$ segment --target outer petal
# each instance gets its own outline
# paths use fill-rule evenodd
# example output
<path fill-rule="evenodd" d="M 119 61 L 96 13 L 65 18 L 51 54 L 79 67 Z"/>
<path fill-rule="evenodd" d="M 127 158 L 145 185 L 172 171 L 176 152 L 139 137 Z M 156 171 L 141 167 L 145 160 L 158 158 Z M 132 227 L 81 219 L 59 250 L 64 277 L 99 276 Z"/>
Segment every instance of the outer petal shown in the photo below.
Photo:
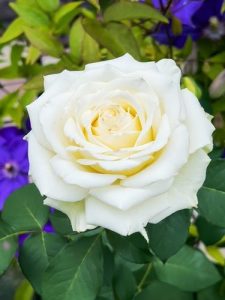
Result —
<path fill-rule="evenodd" d="M 90 64 L 86 65 L 85 70 L 90 70 L 102 68 L 107 66 L 108 65 L 112 66 L 123 72 L 129 73 L 132 72 L 136 72 L 136 71 L 156 69 L 155 63 L 153 62 L 139 62 L 134 59 L 129 53 L 126 54 L 118 58 L 114 59 Z"/>
<path fill-rule="evenodd" d="M 65 183 L 60 177 L 58 177 L 52 169 L 50 163 L 50 161 L 54 154 L 44 148 L 40 145 L 35 137 L 31 131 L 28 136 L 29 141 L 28 146 L 28 152 L 30 163 L 30 173 L 32 177 L 34 182 L 37 186 L 41 193 L 51 198 L 64 201 L 78 201 L 84 198 L 88 194 L 87 190 L 78 186 Z"/>
<path fill-rule="evenodd" d="M 181 167 L 186 163 L 188 156 L 189 149 L 188 138 L 188 133 L 186 127 L 181 124 L 174 132 L 171 137 L 167 145 L 158 159 L 148 167 L 138 173 L 123 180 L 122 179 L 121 185 L 129 187 L 143 187 L 157 181 L 166 179 L 171 178 L 176 175 Z"/>
<path fill-rule="evenodd" d="M 64 87 L 64 86 L 67 87 L 69 82 L 69 84 L 70 84 L 79 78 L 82 73 L 82 71 L 71 71 L 65 70 L 61 72 L 61 73 L 44 76 L 44 87 L 45 91 L 47 90 L 54 85 L 54 86 L 56 89 L 58 85 L 58 90 L 61 86 L 61 92 L 63 92 L 67 91 Z M 60 82 L 60 86 L 59 84 Z"/>
<path fill-rule="evenodd" d="M 46 102 L 50 99 L 54 99 L 55 95 L 57 95 L 61 93 L 65 93 L 70 87 L 74 82 L 79 72 L 69 72 L 72 76 L 66 76 L 68 75 L 67 71 L 65 71 L 59 74 L 51 75 L 49 75 L 45 80 L 45 85 L 47 89 L 40 97 L 29 105 L 27 107 L 31 123 L 31 126 L 34 133 L 39 142 L 40 143 L 44 146 L 49 149 L 51 149 L 51 147 L 45 137 L 39 118 L 41 109 L 42 109 Z"/>
<path fill-rule="evenodd" d="M 117 208 L 121 210 L 127 210 L 147 200 L 151 200 L 150 198 L 163 193 L 167 191 L 171 186 L 173 182 L 173 178 L 165 180 L 161 180 L 146 187 L 142 188 L 133 188 L 125 187 L 118 185 L 113 185 L 100 188 L 91 189 L 89 194 L 103 202 L 113 207 Z"/>
<path fill-rule="evenodd" d="M 179 210 L 196 206 L 197 202 L 196 193 L 203 183 L 205 179 L 206 169 L 210 160 L 204 151 L 200 150 L 192 155 L 187 163 L 180 172 L 169 191 L 156 197 L 153 197 L 140 204 L 125 211 L 110 206 L 104 203 L 93 197 L 89 197 L 86 201 L 86 218 L 88 223 L 94 224 L 97 226 L 102 226 L 123 235 L 129 235 L 136 232 L 142 232 L 148 222 L 157 223 L 169 215 Z"/>
<path fill-rule="evenodd" d="M 176 64 L 174 60 L 170 59 L 162 59 L 156 63 L 156 65 L 160 73 L 164 74 L 162 75 L 167 75 L 171 78 L 174 83 L 180 84 L 181 72 L 181 71 L 177 65 Z"/>
<path fill-rule="evenodd" d="M 212 133 L 215 129 L 200 104 L 197 98 L 189 90 L 185 89 L 182 92 L 183 99 L 186 110 L 186 123 L 189 131 L 190 137 L 190 153 L 194 153 L 198 149 L 205 147 L 211 152 L 212 146 Z"/>
<path fill-rule="evenodd" d="M 56 209 L 61 211 L 67 215 L 69 217 L 72 227 L 73 230 L 78 232 L 82 232 L 87 230 L 88 229 L 92 229 L 96 227 L 89 224 L 87 224 L 85 216 L 85 206 L 84 201 L 74 202 L 66 202 L 54 200 L 55 199 L 46 198 L 44 202 L 44 204 L 48 205 Z"/>
<path fill-rule="evenodd" d="M 178 210 L 187 208 L 196 207 L 198 202 L 197 197 L 197 193 L 200 188 L 203 184 L 205 180 L 207 167 L 210 161 L 210 159 L 206 153 L 202 150 L 198 150 L 198 151 L 191 155 L 189 160 L 187 164 L 183 167 L 181 171 L 177 177 L 171 189 L 165 197 L 168 197 L 168 199 L 170 206 L 167 210 L 157 215 L 149 221 L 152 223 L 157 223 L 171 214 L 172 214 Z"/>
<path fill-rule="evenodd" d="M 57 153 L 62 155 L 63 157 L 67 157 L 68 153 L 65 148 L 69 146 L 69 139 L 65 135 L 63 131 L 64 129 L 64 124 L 65 120 L 64 120 L 66 112 L 65 113 L 66 107 L 67 102 L 71 97 L 71 93 L 62 93 L 53 97 L 55 98 L 45 104 L 41 110 L 39 118 L 42 128 L 44 134 L 50 145 L 52 150 Z"/>
<path fill-rule="evenodd" d="M 54 156 L 51 160 L 51 164 L 54 170 L 58 176 L 59 176 L 67 183 L 71 184 L 75 184 L 81 187 L 88 188 L 92 188 L 99 187 L 111 184 L 117 180 L 117 179 L 121 179 L 125 177 L 126 176 L 115 174 L 116 175 L 104 174 L 96 173 L 87 167 L 83 167 L 75 162 L 71 162 L 66 160 L 61 159 L 59 156 Z"/>

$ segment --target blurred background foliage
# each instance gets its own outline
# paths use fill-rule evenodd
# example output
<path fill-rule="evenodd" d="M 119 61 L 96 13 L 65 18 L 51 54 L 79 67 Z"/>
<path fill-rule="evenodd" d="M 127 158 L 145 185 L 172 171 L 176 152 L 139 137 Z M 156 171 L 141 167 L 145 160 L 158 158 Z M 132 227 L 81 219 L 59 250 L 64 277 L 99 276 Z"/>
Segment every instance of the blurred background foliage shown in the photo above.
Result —
<path fill-rule="evenodd" d="M 216 128 L 214 135 L 215 148 L 211 155 L 214 159 L 224 157 L 225 139 L 225 22 L 224 14 L 225 6 L 222 0 L 150 0 L 142 1 L 108 0 L 72 1 L 54 0 L 20 0 L 10 1 L 0 0 L 0 126 L 13 125 L 27 132 L 27 115 L 25 107 L 43 92 L 43 75 L 60 72 L 65 69 L 72 70 L 82 70 L 87 63 L 110 59 L 128 52 L 139 61 L 158 60 L 164 58 L 173 58 L 181 68 L 183 75 L 181 84 L 196 94 L 205 110 L 214 117 L 213 121 Z M 124 239 L 109 232 L 107 238 L 118 253 L 115 274 L 111 275 L 112 253 L 105 248 L 104 255 L 109 272 L 104 280 L 113 280 L 114 295 L 106 282 L 96 300 L 127 300 L 131 299 L 140 300 L 186 300 L 225 300 L 225 284 L 224 275 L 225 219 L 222 201 L 218 206 L 208 209 L 200 202 L 199 211 L 201 215 L 194 215 L 191 226 L 188 217 L 182 216 L 182 225 L 179 221 L 179 216 L 168 218 L 157 225 L 149 227 L 150 235 L 155 238 L 150 239 L 150 248 L 163 262 L 169 258 L 174 267 L 178 267 L 178 262 L 182 261 L 188 265 L 190 259 L 193 264 L 189 270 L 188 278 L 181 274 L 181 280 L 172 274 L 171 279 L 163 278 L 160 259 L 154 260 L 154 272 L 150 272 L 148 261 L 143 259 L 146 246 L 136 235 L 130 238 L 129 248 L 123 254 Z M 15 254 L 17 246 L 14 237 L 24 232 L 22 230 L 5 238 L 5 230 L 3 225 L 0 229 L 0 274 L 4 274 L 0 280 L 0 300 L 22 300 L 41 299 L 21 273 Z M 207 174 L 212 177 L 204 185 L 217 189 L 221 194 L 225 192 L 224 178 L 225 163 L 222 158 L 219 165 L 213 162 Z M 34 251 L 34 261 L 26 262 L 20 255 L 20 264 L 36 291 L 39 291 L 36 276 L 40 274 L 40 269 L 30 272 L 29 268 L 37 263 L 36 258 L 43 263 L 41 253 Z M 57 212 L 49 215 L 55 231 L 60 235 L 64 235 L 71 231 L 65 216 Z M 191 252 L 196 248 L 200 248 L 217 267 L 219 274 L 207 264 L 201 255 Z M 173 257 L 187 239 L 187 245 L 193 246 L 191 250 L 188 246 Z M 201 275 L 195 279 L 193 266 L 199 268 Z M 190 280 L 190 289 L 183 291 L 183 283 Z M 121 285 L 120 276 L 127 277 L 127 285 Z M 5 214 L 4 219 L 13 225 L 12 217 Z M 171 223 L 173 228 L 179 228 L 181 236 L 171 230 Z M 45 218 L 42 225 L 48 220 L 47 211 L 42 211 Z M 163 241 L 156 238 L 163 233 L 166 237 Z M 38 234 L 34 246 L 38 249 Z M 25 245 L 22 251 L 29 251 L 29 247 Z M 204 188 L 199 196 L 204 197 Z M 42 231 L 41 238 L 46 237 Z"/>

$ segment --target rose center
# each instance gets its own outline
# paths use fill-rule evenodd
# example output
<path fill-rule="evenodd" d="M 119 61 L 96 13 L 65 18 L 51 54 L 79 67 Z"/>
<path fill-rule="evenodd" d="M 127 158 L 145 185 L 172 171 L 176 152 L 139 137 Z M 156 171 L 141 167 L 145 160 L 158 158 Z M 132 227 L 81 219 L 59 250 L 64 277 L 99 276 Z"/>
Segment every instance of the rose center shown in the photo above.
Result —
<path fill-rule="evenodd" d="M 92 123 L 92 133 L 103 143 L 114 150 L 118 150 L 119 148 L 130 147 L 134 145 L 141 128 L 140 122 L 138 117 L 136 113 L 131 111 L 130 106 L 125 107 L 118 105 L 109 105 L 100 109 L 99 109 L 95 118 Z"/>

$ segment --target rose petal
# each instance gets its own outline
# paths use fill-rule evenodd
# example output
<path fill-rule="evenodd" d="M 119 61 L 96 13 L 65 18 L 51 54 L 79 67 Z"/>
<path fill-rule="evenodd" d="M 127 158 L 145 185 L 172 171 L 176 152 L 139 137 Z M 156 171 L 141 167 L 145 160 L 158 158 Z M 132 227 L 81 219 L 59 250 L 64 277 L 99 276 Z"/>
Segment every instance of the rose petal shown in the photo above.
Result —
<path fill-rule="evenodd" d="M 179 210 L 196 206 L 197 200 L 196 193 L 203 183 L 205 178 L 206 169 L 210 160 L 204 151 L 199 151 L 193 154 L 188 162 L 180 172 L 168 192 L 164 193 L 159 196 L 151 198 L 132 208 L 124 211 L 101 202 L 97 199 L 93 197 L 89 197 L 86 201 L 86 221 L 97 226 L 101 226 L 114 231 L 122 235 L 129 235 L 136 232 L 143 232 L 143 229 L 149 221 L 150 222 L 155 223 L 160 221 L 174 212 Z"/>
<path fill-rule="evenodd" d="M 157 160 L 148 167 L 136 174 L 125 179 L 121 181 L 121 185 L 125 186 L 134 187 L 142 187 L 150 184 L 159 180 L 163 180 L 175 176 L 178 172 L 181 167 L 185 164 L 188 158 L 189 149 L 189 145 L 188 140 L 189 138 L 187 130 L 184 125 L 179 125 L 173 133 L 167 145 Z"/>
<path fill-rule="evenodd" d="M 180 85 L 181 74 L 181 70 L 179 68 L 176 64 L 174 60 L 170 59 L 160 59 L 156 64 L 157 67 L 160 73 L 162 73 L 164 76 L 165 74 L 168 75 L 173 81 L 173 82 L 179 85 Z"/>
<path fill-rule="evenodd" d="M 113 207 L 117 208 L 121 210 L 127 210 L 134 206 L 143 202 L 147 200 L 151 201 L 151 197 L 161 194 L 165 192 L 169 189 L 173 182 L 173 178 L 165 180 L 161 180 L 146 187 L 142 188 L 133 188 L 125 187 L 117 185 L 113 185 L 100 188 L 91 189 L 89 194 L 103 202 Z"/>
<path fill-rule="evenodd" d="M 69 203 L 48 198 L 44 199 L 44 204 L 52 207 L 62 212 L 68 216 L 70 220 L 72 227 L 73 230 L 78 232 L 82 232 L 87 230 L 88 229 L 93 229 L 96 227 L 95 226 L 88 224 L 87 224 L 85 216 L 85 202 L 83 201 L 73 202 L 69 202 Z"/>
<path fill-rule="evenodd" d="M 214 127 L 208 118 L 206 113 L 205 113 L 198 100 L 188 89 L 182 90 L 182 95 L 187 115 L 186 120 L 187 127 L 190 134 L 190 153 L 194 153 L 197 150 L 204 147 L 209 151 L 212 149 L 212 134 L 215 129 Z"/>
<path fill-rule="evenodd" d="M 28 136 L 29 141 L 28 146 L 28 152 L 30 163 L 30 173 L 32 176 L 34 182 L 37 186 L 41 193 L 49 197 L 57 200 L 66 201 L 78 201 L 84 198 L 88 194 L 87 190 L 75 185 L 71 185 L 63 182 L 61 178 L 57 176 L 52 168 L 51 169 L 50 161 L 54 154 L 44 148 L 40 145 L 35 137 L 31 131 Z"/>
<path fill-rule="evenodd" d="M 51 160 L 51 164 L 54 170 L 58 176 L 60 176 L 66 183 L 73 184 L 86 188 L 90 188 L 99 187 L 111 184 L 117 180 L 120 179 L 125 178 L 125 176 L 118 174 L 113 175 L 107 174 L 102 174 L 94 172 L 94 171 L 87 167 L 83 167 L 77 163 L 75 162 L 68 161 L 63 159 L 58 156 L 54 156 Z"/>

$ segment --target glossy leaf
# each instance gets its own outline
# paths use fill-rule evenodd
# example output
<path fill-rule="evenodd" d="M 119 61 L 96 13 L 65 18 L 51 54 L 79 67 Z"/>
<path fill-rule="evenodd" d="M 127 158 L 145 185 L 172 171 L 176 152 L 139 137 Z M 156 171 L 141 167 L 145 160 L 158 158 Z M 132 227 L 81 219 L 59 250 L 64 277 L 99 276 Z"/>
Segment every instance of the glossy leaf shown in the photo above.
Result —
<path fill-rule="evenodd" d="M 76 295 L 76 300 L 95 300 L 102 283 L 103 271 L 103 267 L 102 254 L 100 241 L 100 237 L 99 235 L 92 238 L 84 238 L 70 243 L 51 260 L 50 264 L 45 273 L 43 279 L 43 285 L 42 287 L 43 291 L 42 295 L 44 300 L 72 300 Z"/>
<path fill-rule="evenodd" d="M 225 179 L 224 181 L 225 175 L 225 160 L 219 159 L 211 162 L 207 170 L 207 176 L 202 188 L 200 190 L 198 194 L 199 202 L 198 206 L 201 215 L 209 222 L 217 226 L 225 227 Z"/>
<path fill-rule="evenodd" d="M 212 224 L 208 222 L 204 219 L 205 218 L 199 217 L 196 222 L 196 224 L 198 231 L 200 240 L 204 242 L 207 245 L 212 245 L 219 241 L 225 234 L 225 228 L 219 227 Z"/>
<path fill-rule="evenodd" d="M 156 224 L 149 224 L 146 228 L 148 234 L 150 247 L 153 251 L 160 259 L 164 260 L 175 254 L 184 244 L 188 236 L 188 231 L 190 223 L 190 210 L 181 210 L 169 216 L 160 222 Z"/>
<path fill-rule="evenodd" d="M 191 293 L 185 292 L 180 290 L 175 287 L 165 283 L 158 281 L 155 280 L 152 282 L 135 297 L 135 300 L 194 300 L 194 299 Z"/>
<path fill-rule="evenodd" d="M 184 291 L 188 291 L 195 292 L 214 284 L 219 281 L 221 277 L 215 266 L 199 251 L 192 248 L 188 246 L 184 246 L 177 254 L 172 257 L 164 264 L 158 259 L 155 259 L 154 264 L 154 268 L 156 272 L 158 279 L 163 282 L 173 285 L 180 289 Z"/>
<path fill-rule="evenodd" d="M 3 209 L 2 216 L 3 220 L 17 230 L 24 231 L 41 230 L 43 226 L 47 221 L 48 217 L 48 209 L 43 203 L 43 198 L 37 189 L 34 184 L 30 184 L 14 192 L 7 200 L 5 204 Z"/>
<path fill-rule="evenodd" d="M 66 243 L 64 239 L 54 234 L 49 234 L 42 232 L 38 234 L 30 237 L 26 239 L 19 252 L 19 262 L 21 267 L 24 274 L 31 283 L 36 291 L 41 295 L 41 290 L 42 278 L 43 274 L 49 263 L 50 259 L 54 257 L 60 249 L 64 247 Z"/>
<path fill-rule="evenodd" d="M 139 234 L 134 234 L 130 236 L 125 237 L 121 236 L 120 235 L 110 231 L 108 231 L 107 234 L 108 239 L 115 252 L 125 259 L 130 261 L 133 262 L 142 264 L 143 263 L 147 263 L 151 260 L 151 256 L 147 246 L 147 244 L 143 237 Z"/>

